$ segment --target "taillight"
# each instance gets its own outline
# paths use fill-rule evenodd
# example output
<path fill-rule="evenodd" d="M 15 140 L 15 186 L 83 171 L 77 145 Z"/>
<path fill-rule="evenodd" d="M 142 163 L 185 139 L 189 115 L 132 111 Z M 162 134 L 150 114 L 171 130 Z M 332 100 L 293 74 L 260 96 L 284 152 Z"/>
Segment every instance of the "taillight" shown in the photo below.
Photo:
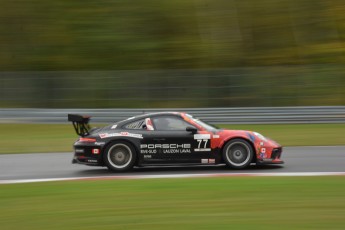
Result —
<path fill-rule="evenodd" d="M 96 139 L 92 138 L 79 138 L 79 141 L 82 142 L 90 142 L 88 143 L 92 142 L 90 143 L 95 142 L 96 142 Z"/>

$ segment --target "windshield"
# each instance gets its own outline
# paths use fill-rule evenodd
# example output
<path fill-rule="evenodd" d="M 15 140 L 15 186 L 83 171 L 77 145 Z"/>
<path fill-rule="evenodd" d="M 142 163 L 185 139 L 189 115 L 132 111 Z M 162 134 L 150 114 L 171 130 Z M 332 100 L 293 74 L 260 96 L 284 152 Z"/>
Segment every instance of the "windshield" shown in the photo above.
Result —
<path fill-rule="evenodd" d="M 214 132 L 218 130 L 218 127 L 215 126 L 207 123 L 205 121 L 201 121 L 201 120 L 195 118 L 189 114 L 186 114 L 186 116 L 193 120 L 195 123 L 201 126 L 208 131 Z"/>
<path fill-rule="evenodd" d="M 207 123 L 198 119 L 193 118 L 193 121 L 201 126 L 207 130 L 212 132 L 217 131 L 218 128 L 215 126 Z"/>

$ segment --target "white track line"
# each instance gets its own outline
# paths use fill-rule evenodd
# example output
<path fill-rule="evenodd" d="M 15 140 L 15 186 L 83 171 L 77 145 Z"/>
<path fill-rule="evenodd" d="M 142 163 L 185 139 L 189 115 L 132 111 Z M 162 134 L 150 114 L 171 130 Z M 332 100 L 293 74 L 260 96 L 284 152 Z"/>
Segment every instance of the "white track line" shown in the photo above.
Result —
<path fill-rule="evenodd" d="M 288 172 L 284 173 L 232 173 L 234 174 L 228 173 L 204 174 L 180 174 L 158 175 L 147 175 L 125 176 L 112 176 L 90 177 L 81 177 L 59 178 L 35 179 L 24 179 L 4 180 L 0 180 L 0 184 L 11 184 L 23 183 L 46 182 L 61 181 L 84 180 L 100 180 L 133 179 L 148 179 L 171 178 L 185 178 L 208 177 L 238 177 L 242 176 L 259 177 L 277 177 L 281 176 L 285 177 L 308 176 L 345 176 L 345 172 Z"/>

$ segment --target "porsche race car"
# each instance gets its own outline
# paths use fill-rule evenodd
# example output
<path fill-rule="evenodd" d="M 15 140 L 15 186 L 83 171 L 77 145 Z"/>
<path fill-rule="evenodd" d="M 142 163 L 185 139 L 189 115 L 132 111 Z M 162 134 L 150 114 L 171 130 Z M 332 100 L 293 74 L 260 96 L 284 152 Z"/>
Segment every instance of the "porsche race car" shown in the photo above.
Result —
<path fill-rule="evenodd" d="M 256 132 L 240 130 L 231 130 L 221 129 L 195 118 L 189 114 L 178 112 L 160 112 L 143 114 L 120 121 L 101 128 L 95 128 L 91 129 L 89 123 L 91 117 L 73 114 L 68 114 L 68 120 L 72 122 L 76 132 L 80 137 L 74 144 L 74 156 L 72 163 L 84 164 L 94 166 L 107 166 L 109 170 L 116 171 L 124 171 L 129 170 L 135 166 L 141 167 L 146 166 L 181 165 L 208 165 L 225 164 L 234 169 L 242 169 L 248 167 L 251 163 L 262 164 L 281 164 L 285 163 L 281 160 L 282 146 L 270 139 Z"/>

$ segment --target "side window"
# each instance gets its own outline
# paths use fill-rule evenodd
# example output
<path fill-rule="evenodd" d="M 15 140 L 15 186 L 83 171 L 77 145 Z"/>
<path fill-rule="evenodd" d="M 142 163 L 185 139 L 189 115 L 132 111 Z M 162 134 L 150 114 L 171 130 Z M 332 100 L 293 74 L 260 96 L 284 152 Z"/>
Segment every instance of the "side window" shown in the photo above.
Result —
<path fill-rule="evenodd" d="M 143 129 L 143 125 L 145 124 L 145 120 L 143 119 L 144 120 L 135 121 L 124 126 L 125 129 Z"/>
<path fill-rule="evenodd" d="M 161 117 L 156 117 L 152 119 L 153 122 L 156 128 L 156 130 L 186 130 L 186 127 L 191 126 L 193 126 L 192 125 L 181 119 L 177 117 L 167 116 L 159 116 Z"/>

